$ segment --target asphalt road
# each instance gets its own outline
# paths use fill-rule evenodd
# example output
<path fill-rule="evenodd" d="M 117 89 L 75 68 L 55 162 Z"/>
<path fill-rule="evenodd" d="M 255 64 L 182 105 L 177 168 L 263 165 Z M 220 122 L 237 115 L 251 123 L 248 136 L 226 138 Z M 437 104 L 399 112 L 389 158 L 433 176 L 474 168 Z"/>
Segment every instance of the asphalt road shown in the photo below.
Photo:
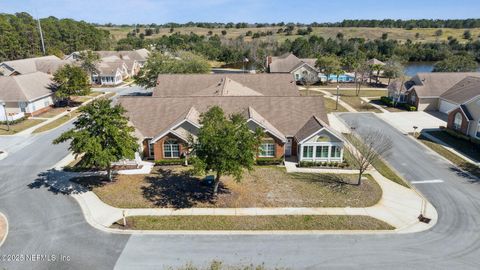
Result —
<path fill-rule="evenodd" d="M 168 266 L 183 266 L 189 262 L 198 265 L 205 265 L 215 259 L 230 265 L 264 264 L 267 268 L 286 267 L 293 269 L 349 268 L 366 269 L 478 269 L 480 264 L 480 185 L 475 180 L 460 174 L 447 162 L 405 136 L 371 114 L 343 114 L 342 118 L 348 122 L 355 122 L 359 133 L 364 130 L 376 128 L 383 130 L 394 142 L 392 153 L 387 159 L 408 181 L 442 179 L 444 183 L 428 184 L 418 184 L 417 188 L 428 198 L 437 209 L 439 216 L 438 225 L 426 232 L 402 235 L 330 235 L 304 236 L 296 235 L 222 236 L 196 235 L 171 236 L 151 235 L 113 235 L 97 231 L 86 224 L 76 203 L 69 196 L 55 194 L 46 188 L 32 188 L 28 186 L 42 173 L 52 166 L 67 153 L 65 145 L 51 146 L 49 142 L 59 134 L 60 130 L 39 136 L 0 162 L 0 210 L 9 218 L 11 229 L 6 242 L 0 249 L 0 254 L 60 254 L 72 256 L 69 263 L 41 263 L 35 262 L 24 264 L 0 262 L 0 266 L 10 269 L 112 269 L 161 269 Z"/>

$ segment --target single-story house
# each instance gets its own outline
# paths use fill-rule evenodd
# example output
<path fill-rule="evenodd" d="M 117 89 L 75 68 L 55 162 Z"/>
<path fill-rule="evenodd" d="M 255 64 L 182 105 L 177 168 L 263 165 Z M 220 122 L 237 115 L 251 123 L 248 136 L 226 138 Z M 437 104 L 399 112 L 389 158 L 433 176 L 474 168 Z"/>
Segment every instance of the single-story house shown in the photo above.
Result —
<path fill-rule="evenodd" d="M 475 138 L 480 139 L 480 77 L 467 77 L 451 88 L 440 97 L 441 108 L 448 116 L 447 127 L 454 130 L 458 131 L 463 134 Z"/>
<path fill-rule="evenodd" d="M 53 93 L 51 90 L 52 83 L 51 76 L 42 72 L 35 72 L 22 75 L 22 74 L 14 76 L 0 76 L 0 101 L 1 101 L 6 103 L 5 108 L 10 121 L 27 115 L 28 116 L 39 114 L 49 109 L 54 104 Z M 5 114 L 2 107 L 2 114 L 0 114 L 0 120 L 5 120 Z"/>
<path fill-rule="evenodd" d="M 71 64 L 73 62 L 68 60 L 63 60 L 55 56 L 51 55 L 49 56 L 39 57 L 8 61 L 0 63 L 0 74 L 3 74 L 3 76 L 12 76 L 22 74 L 26 74 L 33 73 L 38 71 L 49 74 L 53 74 L 60 68 L 67 64 Z"/>
<path fill-rule="evenodd" d="M 101 60 L 110 61 L 117 61 L 122 60 L 131 61 L 135 61 L 142 67 L 147 60 L 150 53 L 147 49 L 136 49 L 138 50 L 124 51 L 95 51 L 99 56 Z M 78 60 L 78 56 L 80 55 L 80 52 L 74 52 L 64 58 L 66 60 Z"/>
<path fill-rule="evenodd" d="M 159 74 L 157 81 L 157 85 L 153 91 L 153 97 L 190 96 L 300 96 L 298 88 L 290 74 L 270 74 L 265 73 L 261 74 L 169 74 Z"/>
<path fill-rule="evenodd" d="M 294 55 L 295 54 L 289 53 L 284 54 L 284 55 L 276 57 L 272 56 L 268 56 L 266 62 L 269 73 L 286 73 L 293 74 L 295 81 L 300 82 L 305 78 L 309 80 L 313 83 L 320 81 L 320 73 L 315 66 L 316 58 L 299 58 Z"/>
<path fill-rule="evenodd" d="M 170 159 L 178 159 L 189 151 L 185 146 L 190 137 L 195 139 L 200 127 L 199 119 L 200 115 L 214 105 L 220 106 L 227 114 L 240 113 L 246 118 L 252 131 L 261 128 L 266 133 L 258 152 L 258 157 L 267 158 L 276 158 L 293 157 L 299 160 L 341 162 L 343 158 L 344 139 L 327 125 L 328 121 L 325 111 L 322 97 L 278 96 L 204 96 L 200 98 L 196 96 L 177 96 L 175 97 L 119 97 L 119 102 L 127 111 L 127 115 L 140 137 L 143 148 L 142 152 L 145 158 L 157 160 Z"/>
<path fill-rule="evenodd" d="M 340 75 L 337 78 L 337 75 L 332 74 L 327 77 L 326 75 L 322 74 L 319 75 L 321 81 L 325 81 L 340 82 L 345 82 L 349 83 L 351 82 L 355 82 L 355 75 L 351 73 L 347 73 Z"/>
<path fill-rule="evenodd" d="M 420 111 L 434 111 L 439 110 L 440 104 L 440 96 L 457 83 L 469 76 L 480 77 L 480 72 L 439 72 L 437 73 L 419 73 L 401 85 L 398 80 L 392 82 L 388 88 L 388 95 L 397 102 L 402 103 L 407 103 L 416 107 Z"/>

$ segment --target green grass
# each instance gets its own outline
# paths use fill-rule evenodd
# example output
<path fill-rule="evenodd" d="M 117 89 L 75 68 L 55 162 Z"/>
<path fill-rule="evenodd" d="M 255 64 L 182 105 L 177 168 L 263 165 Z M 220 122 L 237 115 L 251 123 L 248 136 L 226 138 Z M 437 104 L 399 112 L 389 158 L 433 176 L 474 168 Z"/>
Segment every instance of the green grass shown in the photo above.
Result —
<path fill-rule="evenodd" d="M 480 146 L 476 145 L 469 141 L 463 139 L 457 138 L 454 137 L 445 131 L 430 131 L 429 134 L 437 138 L 446 143 L 453 148 L 458 151 L 472 159 L 479 161 L 480 161 Z"/>
<path fill-rule="evenodd" d="M 45 125 L 34 130 L 33 133 L 38 133 L 50 130 L 58 127 L 62 125 L 71 120 L 79 115 L 79 114 L 78 110 L 77 110 L 70 113 L 70 117 L 68 114 L 61 117 Z"/>
<path fill-rule="evenodd" d="M 336 110 L 336 103 L 334 100 L 327 98 L 324 97 L 324 103 L 325 109 L 327 113 L 338 112 L 347 112 L 347 108 L 346 110 L 344 107 L 339 104 L 338 103 L 338 107 Z M 324 94 L 320 92 L 311 90 L 307 91 L 308 90 L 301 90 L 299 91 L 301 96 L 324 96 Z"/>
<path fill-rule="evenodd" d="M 143 230 L 257 230 L 261 231 L 266 230 L 392 230 L 396 228 L 384 222 L 368 216 L 343 216 L 329 215 L 315 216 L 311 215 L 307 216 L 297 216 L 289 215 L 287 216 L 165 216 L 161 217 L 157 216 L 138 216 L 128 217 L 126 229 Z M 115 228 L 123 228 L 121 219 L 115 224 L 111 226 Z"/>
<path fill-rule="evenodd" d="M 480 178 L 480 167 L 477 166 L 469 162 L 452 152 L 448 150 L 444 147 L 441 145 L 431 141 L 427 138 L 421 135 L 418 138 L 420 142 L 421 142 L 428 147 L 454 164 L 461 169 L 468 172 L 473 175 Z"/>
<path fill-rule="evenodd" d="M 385 89 L 381 89 L 383 90 L 361 90 L 359 94 L 360 97 L 377 97 L 386 96 L 388 93 L 389 92 Z M 354 90 L 341 90 L 340 88 L 339 93 L 341 97 L 344 97 L 348 96 L 351 97 L 356 97 L 356 91 Z M 328 89 L 323 89 L 330 92 L 334 95 L 336 95 L 337 91 L 336 90 Z"/>
<path fill-rule="evenodd" d="M 10 125 L 10 131 L 8 131 L 8 129 L 7 125 L 4 125 L 0 124 L 0 135 L 11 135 L 19 132 L 37 125 L 45 121 L 46 120 L 40 119 L 27 119 L 23 121 L 14 125 Z"/>

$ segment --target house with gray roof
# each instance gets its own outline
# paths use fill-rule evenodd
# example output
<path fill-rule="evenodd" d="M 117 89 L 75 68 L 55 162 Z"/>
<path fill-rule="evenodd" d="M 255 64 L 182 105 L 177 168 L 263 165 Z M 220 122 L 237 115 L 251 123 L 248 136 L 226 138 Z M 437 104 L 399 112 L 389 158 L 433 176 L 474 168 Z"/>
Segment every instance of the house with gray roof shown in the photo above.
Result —
<path fill-rule="evenodd" d="M 480 139 L 480 77 L 475 77 L 469 76 L 459 82 L 452 87 L 440 96 L 440 101 L 441 107 L 444 113 L 448 114 L 447 127 L 468 136 L 478 139 Z"/>
<path fill-rule="evenodd" d="M 285 73 L 292 74 L 296 82 L 300 82 L 303 80 L 308 80 L 312 82 L 312 83 L 320 81 L 319 75 L 321 75 L 317 68 L 315 66 L 316 58 L 299 58 L 291 53 L 287 53 L 278 57 L 272 56 L 267 56 L 266 63 L 269 73 Z"/>
<path fill-rule="evenodd" d="M 339 162 L 343 161 L 343 138 L 328 126 L 328 122 L 322 97 L 306 97 L 298 95 L 298 90 L 291 76 L 287 74 L 185 74 L 166 75 L 160 74 L 152 97 L 120 97 L 119 102 L 127 111 L 128 116 L 142 142 L 144 158 L 157 160 L 179 158 L 188 150 L 183 147 L 189 138 L 196 139 L 200 125 L 200 115 L 214 105 L 219 106 L 228 114 L 243 114 L 252 132 L 260 127 L 266 134 L 259 149 L 258 158 L 277 158 L 292 157 L 298 160 Z"/>
<path fill-rule="evenodd" d="M 5 103 L 5 108 L 0 108 L 0 121 L 5 121 L 5 110 L 10 120 L 14 120 L 26 116 L 37 115 L 49 109 L 53 104 L 53 92 L 51 91 L 52 79 L 51 75 L 41 72 L 33 72 L 35 73 L 21 74 L 14 76 L 0 76 L 0 101 Z"/>
<path fill-rule="evenodd" d="M 37 57 L 17 60 L 7 61 L 0 63 L 0 73 L 4 76 L 12 76 L 16 75 L 33 73 L 38 71 L 49 74 L 53 74 L 60 68 L 67 64 L 71 64 L 73 62 L 68 60 L 63 60 L 55 56 L 51 55 L 49 56 Z"/>
<path fill-rule="evenodd" d="M 419 73 L 409 80 L 402 83 L 397 80 L 391 83 L 388 88 L 388 96 L 390 97 L 399 103 L 407 103 L 416 107 L 420 111 L 435 111 L 439 110 L 444 111 L 439 97 L 456 84 L 462 80 L 469 76 L 480 77 L 480 72 L 435 72 L 433 73 Z"/>

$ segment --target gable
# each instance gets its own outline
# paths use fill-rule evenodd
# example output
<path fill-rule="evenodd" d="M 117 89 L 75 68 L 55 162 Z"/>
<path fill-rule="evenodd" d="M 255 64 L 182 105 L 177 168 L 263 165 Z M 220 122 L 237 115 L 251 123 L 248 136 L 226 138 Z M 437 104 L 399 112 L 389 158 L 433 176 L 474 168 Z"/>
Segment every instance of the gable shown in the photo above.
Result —
<path fill-rule="evenodd" d="M 304 143 L 326 142 L 341 142 L 343 141 L 334 134 L 328 130 L 324 128 L 319 131 L 313 134 L 307 139 L 302 143 Z"/>

